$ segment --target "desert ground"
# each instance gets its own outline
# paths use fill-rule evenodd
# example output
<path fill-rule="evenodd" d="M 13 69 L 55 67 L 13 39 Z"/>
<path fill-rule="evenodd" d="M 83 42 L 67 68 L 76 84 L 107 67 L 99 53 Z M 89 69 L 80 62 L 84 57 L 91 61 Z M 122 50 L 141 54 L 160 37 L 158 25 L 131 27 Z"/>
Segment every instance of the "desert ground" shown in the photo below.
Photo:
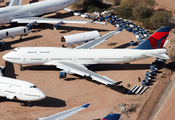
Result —
<path fill-rule="evenodd" d="M 17 101 L 7 100 L 4 98 L 0 98 L 0 120 L 34 120 L 38 118 L 45 117 L 62 111 L 88 103 L 92 104 L 86 109 L 66 119 L 69 120 L 89 120 L 102 118 L 106 115 L 111 112 L 117 113 L 121 113 L 121 120 L 143 120 L 148 118 L 150 113 L 165 87 L 171 77 L 171 70 L 166 68 L 160 70 L 160 72 L 150 85 L 148 90 L 141 95 L 137 94 L 128 94 L 127 92 L 135 85 L 141 85 L 141 82 L 137 81 L 139 76 L 143 81 L 145 75 L 145 71 L 149 71 L 150 64 L 154 61 L 154 58 L 136 61 L 130 63 L 111 65 L 98 65 L 90 66 L 87 68 L 101 75 L 106 76 L 116 81 L 124 81 L 117 87 L 106 87 L 106 86 L 90 80 L 88 80 L 83 77 L 71 75 L 68 75 L 66 79 L 59 79 L 59 71 L 56 67 L 52 66 L 31 66 L 24 66 L 26 71 L 20 71 L 19 65 L 9 63 L 4 61 L 2 58 L 3 55 L 18 47 L 36 47 L 40 46 L 55 47 L 61 47 L 62 43 L 60 42 L 61 36 L 84 32 L 95 30 L 99 31 L 100 35 L 103 35 L 107 33 L 117 29 L 113 26 L 109 24 L 103 26 L 98 24 L 90 23 L 85 24 L 68 24 L 62 25 L 60 29 L 55 31 L 53 29 L 51 24 L 42 24 L 35 26 L 31 33 L 27 36 L 24 36 L 22 40 L 19 40 L 19 37 L 4 39 L 6 43 L 6 47 L 0 51 L 0 66 L 6 66 L 7 73 L 3 76 L 19 79 L 34 83 L 40 89 L 47 95 L 47 98 L 41 101 L 33 102 L 33 107 L 20 106 L 21 101 Z M 104 49 L 123 48 L 131 48 L 128 43 L 133 40 L 138 41 L 135 36 L 135 35 L 124 30 L 118 34 L 113 36 L 106 41 L 102 43 L 93 49 L 99 49 L 106 48 Z M 62 10 L 60 11 L 43 17 L 73 19 L 85 19 L 83 18 L 74 16 L 66 11 Z M 174 38 L 174 34 L 171 32 L 168 38 L 170 40 Z M 120 109 L 122 105 L 126 107 L 126 109 L 123 113 Z M 116 46 L 107 46 L 111 43 L 116 43 Z M 25 4 L 29 2 L 29 0 L 26 0 L 22 2 Z M 172 44 L 168 43 L 167 48 Z M 130 87 L 127 87 L 127 84 L 130 84 Z M 163 74 L 165 77 L 161 77 Z M 4 28 L 6 26 L 1 26 Z"/>

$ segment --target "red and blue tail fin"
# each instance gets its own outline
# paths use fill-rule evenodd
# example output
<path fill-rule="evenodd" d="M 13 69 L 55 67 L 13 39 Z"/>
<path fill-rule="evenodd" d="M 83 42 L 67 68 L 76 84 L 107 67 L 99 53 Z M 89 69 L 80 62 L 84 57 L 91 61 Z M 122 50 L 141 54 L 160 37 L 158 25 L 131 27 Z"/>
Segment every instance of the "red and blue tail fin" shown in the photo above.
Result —
<path fill-rule="evenodd" d="M 102 119 L 100 120 L 119 120 L 121 115 L 122 114 L 110 113 Z"/>
<path fill-rule="evenodd" d="M 163 48 L 165 42 L 167 38 L 167 36 L 168 36 L 171 29 L 171 26 L 162 26 L 160 29 L 155 32 L 148 38 L 143 42 L 135 48 L 133 49 L 154 49 Z"/>

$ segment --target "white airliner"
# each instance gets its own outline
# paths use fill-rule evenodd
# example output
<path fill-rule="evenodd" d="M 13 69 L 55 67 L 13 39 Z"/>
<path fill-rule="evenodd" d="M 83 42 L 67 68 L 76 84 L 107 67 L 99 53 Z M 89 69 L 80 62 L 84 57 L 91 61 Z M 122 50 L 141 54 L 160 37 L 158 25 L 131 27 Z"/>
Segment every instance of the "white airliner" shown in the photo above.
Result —
<path fill-rule="evenodd" d="M 117 33 L 120 31 L 114 31 L 100 37 L 94 40 L 79 46 L 77 48 L 73 49 L 64 48 L 52 47 L 21 47 L 17 48 L 3 56 L 3 59 L 7 61 L 21 65 L 51 65 L 55 66 L 60 69 L 62 69 L 62 71 L 60 71 L 60 78 L 64 78 L 66 77 L 66 73 L 73 74 L 78 74 L 78 75 L 91 77 L 92 79 L 102 83 L 106 85 L 110 85 L 119 84 L 114 81 L 106 76 L 102 76 L 96 73 L 89 70 L 85 67 L 85 65 L 96 64 L 112 64 L 129 62 L 141 59 L 143 59 L 151 57 L 155 57 L 163 59 L 169 59 L 169 58 L 166 54 L 166 49 L 162 48 L 171 29 L 171 27 L 165 26 L 163 27 L 162 27 L 147 39 L 134 49 L 88 49 L 95 46 L 103 41 L 117 32 Z"/>
<path fill-rule="evenodd" d="M 21 0 L 11 0 L 11 1 L 8 7 L 0 8 L 0 24 L 11 23 L 24 23 L 29 24 L 34 22 L 39 23 L 54 23 L 54 29 L 58 29 L 60 25 L 60 24 L 69 23 L 85 23 L 92 22 L 94 21 L 78 20 L 60 19 L 50 18 L 44 18 L 38 17 L 36 16 L 41 16 L 46 14 L 56 12 L 65 8 L 79 1 L 80 0 L 47 0 L 30 4 L 22 5 L 21 4 Z M 96 23 L 98 23 L 97 21 Z"/>
<path fill-rule="evenodd" d="M 78 107 L 73 108 L 59 113 L 53 115 L 43 118 L 38 118 L 38 120 L 63 120 L 73 115 L 82 110 L 87 108 L 90 104 L 85 104 L 85 105 Z"/>
<path fill-rule="evenodd" d="M 32 105 L 31 102 L 32 101 L 38 101 L 43 99 L 46 98 L 46 95 L 38 88 L 33 84 L 29 82 L 24 81 L 11 78 L 4 77 L 2 76 L 4 69 L 4 68 L 0 66 L 0 96 L 2 97 L 6 97 L 8 99 L 12 99 L 10 100 L 14 99 L 23 101 L 27 101 L 29 106 Z"/>

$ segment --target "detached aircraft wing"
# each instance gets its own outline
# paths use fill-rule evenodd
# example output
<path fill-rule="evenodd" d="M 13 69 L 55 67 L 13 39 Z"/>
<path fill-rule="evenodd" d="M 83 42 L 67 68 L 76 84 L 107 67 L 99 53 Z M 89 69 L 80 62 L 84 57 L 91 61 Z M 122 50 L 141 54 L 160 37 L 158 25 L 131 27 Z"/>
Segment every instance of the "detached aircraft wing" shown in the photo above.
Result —
<path fill-rule="evenodd" d="M 120 82 L 117 83 L 111 79 L 105 76 L 102 76 L 98 74 L 87 69 L 84 65 L 80 64 L 69 63 L 65 62 L 54 62 L 50 61 L 43 64 L 46 65 L 53 65 L 60 69 L 64 70 L 66 73 L 73 74 L 77 74 L 83 76 L 91 77 L 93 81 L 94 80 L 95 80 L 106 85 L 111 85 L 120 84 Z"/>
<path fill-rule="evenodd" d="M 59 24 L 63 23 L 61 24 L 70 23 L 78 23 L 82 24 L 91 23 L 95 23 L 105 25 L 106 23 L 96 21 L 86 20 L 78 20 L 64 19 L 51 18 L 47 18 L 35 17 L 26 17 L 24 18 L 15 18 L 10 21 L 10 22 L 23 23 L 31 23 L 35 21 L 37 22 L 35 23 L 61 23 Z"/>
<path fill-rule="evenodd" d="M 59 113 L 53 115 L 43 118 L 38 118 L 38 120 L 63 120 L 69 117 L 82 110 L 87 108 L 90 104 L 85 104 L 85 105 L 78 107 L 73 108 Z"/>
<path fill-rule="evenodd" d="M 97 38 L 96 39 L 86 43 L 74 48 L 75 49 L 90 49 L 98 45 L 103 42 L 107 39 L 115 34 L 121 33 L 120 32 L 124 29 L 122 28 L 119 29 L 115 31 L 113 31 L 102 36 Z"/>
<path fill-rule="evenodd" d="M 8 6 L 8 7 L 15 6 L 20 6 L 22 2 L 22 0 L 11 0 L 9 5 Z"/>

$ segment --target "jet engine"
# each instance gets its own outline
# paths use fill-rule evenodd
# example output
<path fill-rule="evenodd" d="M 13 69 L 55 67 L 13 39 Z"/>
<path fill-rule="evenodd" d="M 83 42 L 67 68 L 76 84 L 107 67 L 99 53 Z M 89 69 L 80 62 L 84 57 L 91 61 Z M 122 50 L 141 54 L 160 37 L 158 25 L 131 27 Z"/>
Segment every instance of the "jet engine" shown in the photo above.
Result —
<path fill-rule="evenodd" d="M 60 71 L 60 76 L 59 74 L 60 80 L 62 78 L 66 78 L 67 73 L 64 71 Z"/>
<path fill-rule="evenodd" d="M 36 25 L 38 23 L 35 21 L 30 23 L 29 22 L 26 26 L 31 30 L 33 29 L 33 25 Z"/>
<path fill-rule="evenodd" d="M 4 48 L 5 47 L 5 43 L 6 42 L 2 41 L 0 43 L 0 48 Z"/>
<path fill-rule="evenodd" d="M 62 36 L 61 41 L 62 42 L 66 42 L 66 45 L 69 46 L 82 43 L 88 41 L 93 40 L 99 37 L 100 37 L 100 35 L 98 31 L 96 30 L 94 31 L 93 31 L 81 33 L 70 35 Z"/>
<path fill-rule="evenodd" d="M 6 71 L 4 67 L 0 66 L 0 72 L 2 75 L 5 74 Z"/>
<path fill-rule="evenodd" d="M 56 23 L 54 26 L 53 24 L 53 29 L 56 30 L 60 29 L 60 24 L 63 24 L 63 22 L 60 22 Z"/>

